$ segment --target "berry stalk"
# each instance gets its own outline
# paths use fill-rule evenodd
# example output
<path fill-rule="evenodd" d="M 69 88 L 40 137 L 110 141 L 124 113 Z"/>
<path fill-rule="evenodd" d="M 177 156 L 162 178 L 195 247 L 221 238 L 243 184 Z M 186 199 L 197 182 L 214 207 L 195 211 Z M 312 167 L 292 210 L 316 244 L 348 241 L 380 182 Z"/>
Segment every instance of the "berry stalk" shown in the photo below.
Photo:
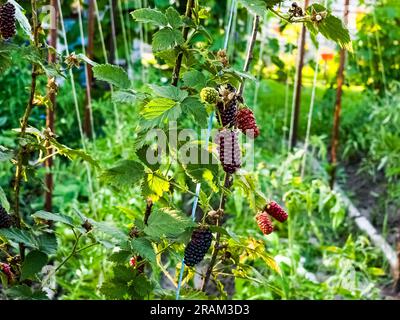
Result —
<path fill-rule="evenodd" d="M 254 47 L 257 39 L 257 35 L 260 22 L 260 17 L 255 15 L 252 32 L 251 39 L 249 44 L 244 66 L 244 72 L 248 72 L 253 56 Z M 203 281 L 201 289 L 203 292 L 205 291 L 216 262 L 219 251 L 219 244 L 221 235 L 220 232 L 217 232 L 216 239 L 213 252 L 210 263 L 208 267 L 205 275 Z M 232 185 L 233 178 L 231 174 L 227 172 L 225 176 L 224 187 L 229 189 Z M 226 202 L 226 195 L 223 189 L 221 196 L 220 203 L 220 210 L 224 210 Z M 245 83 L 244 79 L 242 79 L 242 83 L 240 84 L 238 98 L 236 98 L 240 100 L 243 94 Z M 217 226 L 219 226 L 220 221 L 217 219 Z"/>
<path fill-rule="evenodd" d="M 21 120 L 20 131 L 20 136 L 22 139 L 25 135 L 28 124 L 28 120 L 32 112 L 35 103 L 33 103 L 36 90 L 38 73 L 40 67 L 35 63 L 33 63 L 32 68 L 31 77 L 30 94 L 28 103 L 23 116 Z M 15 179 L 14 189 L 15 197 L 15 221 L 17 228 L 21 228 L 21 217 L 19 203 L 21 183 L 23 172 L 23 167 L 24 149 L 20 147 L 17 154 L 16 172 Z M 40 27 L 37 14 L 37 8 L 35 0 L 31 0 L 32 16 L 33 44 L 35 47 L 39 48 L 39 31 Z M 20 250 L 20 255 L 23 262 L 25 254 L 25 249 L 23 243 L 19 244 Z"/>

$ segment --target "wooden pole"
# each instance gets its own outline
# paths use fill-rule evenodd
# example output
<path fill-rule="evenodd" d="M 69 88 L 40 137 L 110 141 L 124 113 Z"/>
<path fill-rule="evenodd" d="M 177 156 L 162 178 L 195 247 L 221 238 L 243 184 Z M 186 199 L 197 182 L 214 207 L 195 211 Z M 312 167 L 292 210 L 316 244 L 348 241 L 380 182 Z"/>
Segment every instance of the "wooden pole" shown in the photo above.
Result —
<path fill-rule="evenodd" d="M 307 30 L 305 25 L 303 24 L 300 37 L 298 58 L 297 65 L 296 84 L 294 96 L 294 100 L 292 116 L 291 131 L 290 139 L 289 144 L 289 149 L 292 150 L 296 146 L 298 138 L 298 126 L 301 108 L 301 100 L 302 76 L 304 64 L 305 47 Z M 309 4 L 309 0 L 305 0 L 304 6 L 306 10 Z"/>
<path fill-rule="evenodd" d="M 91 64 L 86 64 L 87 72 L 86 90 L 85 103 L 84 121 L 83 125 L 84 127 L 84 132 L 87 137 L 92 137 L 93 133 L 92 130 L 91 121 L 93 121 L 91 118 L 91 92 L 93 80 L 93 73 Z M 88 17 L 88 32 L 87 57 L 93 61 L 94 49 L 94 41 L 95 19 L 95 13 L 94 0 L 89 0 Z"/>
<path fill-rule="evenodd" d="M 344 79 L 344 73 L 346 58 L 346 50 L 342 48 L 340 51 L 340 63 L 338 72 L 337 77 L 337 86 L 336 99 L 334 113 L 334 118 L 332 134 L 331 145 L 331 162 L 330 187 L 333 189 L 336 178 L 337 164 L 338 160 L 337 153 L 339 144 L 340 118 L 342 106 L 342 99 Z M 348 22 L 349 8 L 349 4 L 350 0 L 345 0 L 344 17 L 344 22 L 347 26 Z"/>
<path fill-rule="evenodd" d="M 45 180 L 46 189 L 45 194 L 45 210 L 51 213 L 52 209 L 52 203 L 54 184 L 52 171 L 53 163 L 53 157 L 49 157 L 45 162 L 46 173 Z M 55 127 L 54 123 L 55 118 L 56 98 L 56 90 L 53 85 L 54 85 L 55 78 L 48 78 L 48 96 L 51 103 L 51 108 L 46 108 L 46 126 L 53 134 L 55 131 Z M 56 49 L 57 45 L 57 34 L 58 16 L 57 0 L 50 0 L 50 4 L 55 10 L 55 15 L 51 22 L 50 30 L 50 34 L 49 45 L 55 49 Z M 50 49 L 48 57 L 48 63 L 56 63 L 56 52 Z M 54 153 L 53 147 L 52 148 L 47 149 L 47 156 L 48 156 Z"/>

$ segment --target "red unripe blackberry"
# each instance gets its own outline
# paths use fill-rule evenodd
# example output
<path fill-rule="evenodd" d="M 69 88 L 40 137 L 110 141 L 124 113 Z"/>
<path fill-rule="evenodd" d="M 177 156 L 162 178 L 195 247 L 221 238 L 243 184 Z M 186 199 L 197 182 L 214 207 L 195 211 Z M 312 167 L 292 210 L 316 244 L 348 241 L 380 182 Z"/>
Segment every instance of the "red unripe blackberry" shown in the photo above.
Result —
<path fill-rule="evenodd" d="M 129 262 L 129 263 L 131 267 L 135 267 L 136 265 L 137 260 L 136 259 L 135 257 L 132 257 Z"/>
<path fill-rule="evenodd" d="M 241 166 L 241 152 L 239 143 L 238 138 L 238 134 L 236 130 L 222 129 L 217 135 L 215 139 L 218 149 L 220 161 L 223 167 L 224 171 L 230 174 L 235 173 Z"/>
<path fill-rule="evenodd" d="M 281 223 L 286 221 L 288 219 L 288 215 L 283 208 L 273 201 L 271 201 L 265 206 L 264 211 Z"/>
<path fill-rule="evenodd" d="M 188 266 L 192 267 L 197 264 L 201 262 L 209 249 L 211 245 L 212 239 L 212 232 L 208 229 L 198 229 L 193 231 L 190 242 L 188 244 L 185 249 L 184 258 L 184 263 Z"/>
<path fill-rule="evenodd" d="M 258 225 L 261 231 L 262 231 L 264 235 L 268 235 L 272 233 L 274 231 L 274 227 L 267 213 L 265 212 L 261 212 L 257 214 L 256 219 Z"/>
<path fill-rule="evenodd" d="M 238 111 L 236 118 L 236 124 L 237 126 L 243 133 L 252 138 L 256 138 L 260 135 L 260 131 L 256 123 L 255 117 L 254 116 L 253 111 L 247 108 L 243 108 Z"/>
<path fill-rule="evenodd" d="M 0 206 L 0 229 L 3 228 L 10 228 L 12 225 L 12 219 L 11 217 L 1 205 Z"/>
<path fill-rule="evenodd" d="M 7 3 L 1 6 L 0 9 L 0 33 L 3 38 L 6 39 L 12 38 L 16 33 L 16 25 L 15 8 L 13 4 L 9 2 L 7 2 Z"/>
<path fill-rule="evenodd" d="M 9 282 L 12 281 L 13 277 L 13 275 L 10 265 L 5 263 L 0 263 L 0 271 L 2 271 L 7 277 Z"/>

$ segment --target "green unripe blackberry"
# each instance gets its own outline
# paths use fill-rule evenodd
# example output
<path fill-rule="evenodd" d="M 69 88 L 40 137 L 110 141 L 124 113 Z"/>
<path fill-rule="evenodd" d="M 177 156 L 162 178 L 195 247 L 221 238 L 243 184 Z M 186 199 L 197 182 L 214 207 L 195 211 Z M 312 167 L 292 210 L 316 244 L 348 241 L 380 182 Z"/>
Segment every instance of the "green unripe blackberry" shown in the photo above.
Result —
<path fill-rule="evenodd" d="M 216 104 L 218 100 L 219 94 L 217 90 L 211 87 L 206 87 L 201 90 L 200 95 L 201 101 L 204 103 L 212 104 Z"/>
<path fill-rule="evenodd" d="M 185 249 L 184 259 L 184 263 L 188 266 L 192 267 L 202 261 L 210 247 L 212 242 L 212 234 L 210 230 L 206 229 L 198 229 L 193 231 L 190 242 L 188 244 Z"/>
<path fill-rule="evenodd" d="M 12 220 L 11 216 L 7 213 L 5 209 L 0 205 L 0 229 L 3 228 L 10 228 L 12 224 Z"/>

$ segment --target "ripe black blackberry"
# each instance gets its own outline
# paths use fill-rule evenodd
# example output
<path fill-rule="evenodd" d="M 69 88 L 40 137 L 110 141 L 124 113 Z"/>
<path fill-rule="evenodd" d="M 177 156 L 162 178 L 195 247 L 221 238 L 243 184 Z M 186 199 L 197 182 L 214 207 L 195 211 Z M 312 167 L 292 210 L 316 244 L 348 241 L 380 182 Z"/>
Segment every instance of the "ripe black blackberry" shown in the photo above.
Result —
<path fill-rule="evenodd" d="M 187 266 L 192 267 L 202 261 L 204 257 L 211 245 L 212 239 L 212 234 L 209 229 L 199 228 L 201 229 L 194 230 L 192 234 L 191 239 L 185 249 L 184 258 L 184 262 Z"/>
<path fill-rule="evenodd" d="M 0 9 L 0 33 L 3 38 L 6 39 L 12 38 L 16 33 L 16 25 L 15 8 L 13 4 L 9 2 L 7 2 L 7 3 L 1 6 Z"/>
<path fill-rule="evenodd" d="M 4 208 L 0 205 L 0 229 L 3 228 L 10 228 L 12 224 L 12 219 L 11 217 Z"/>
<path fill-rule="evenodd" d="M 238 133 L 236 130 L 222 129 L 217 135 L 215 140 L 217 145 L 220 161 L 223 167 L 224 171 L 230 174 L 234 174 L 241 166 L 241 152 L 239 143 L 238 138 Z"/>
<path fill-rule="evenodd" d="M 236 89 L 232 85 L 228 84 L 227 85 L 223 85 L 218 88 L 219 95 L 221 100 L 217 103 L 218 115 L 217 119 L 220 125 L 224 127 L 232 127 L 235 123 L 236 116 L 238 109 L 238 103 L 236 93 Z"/>

